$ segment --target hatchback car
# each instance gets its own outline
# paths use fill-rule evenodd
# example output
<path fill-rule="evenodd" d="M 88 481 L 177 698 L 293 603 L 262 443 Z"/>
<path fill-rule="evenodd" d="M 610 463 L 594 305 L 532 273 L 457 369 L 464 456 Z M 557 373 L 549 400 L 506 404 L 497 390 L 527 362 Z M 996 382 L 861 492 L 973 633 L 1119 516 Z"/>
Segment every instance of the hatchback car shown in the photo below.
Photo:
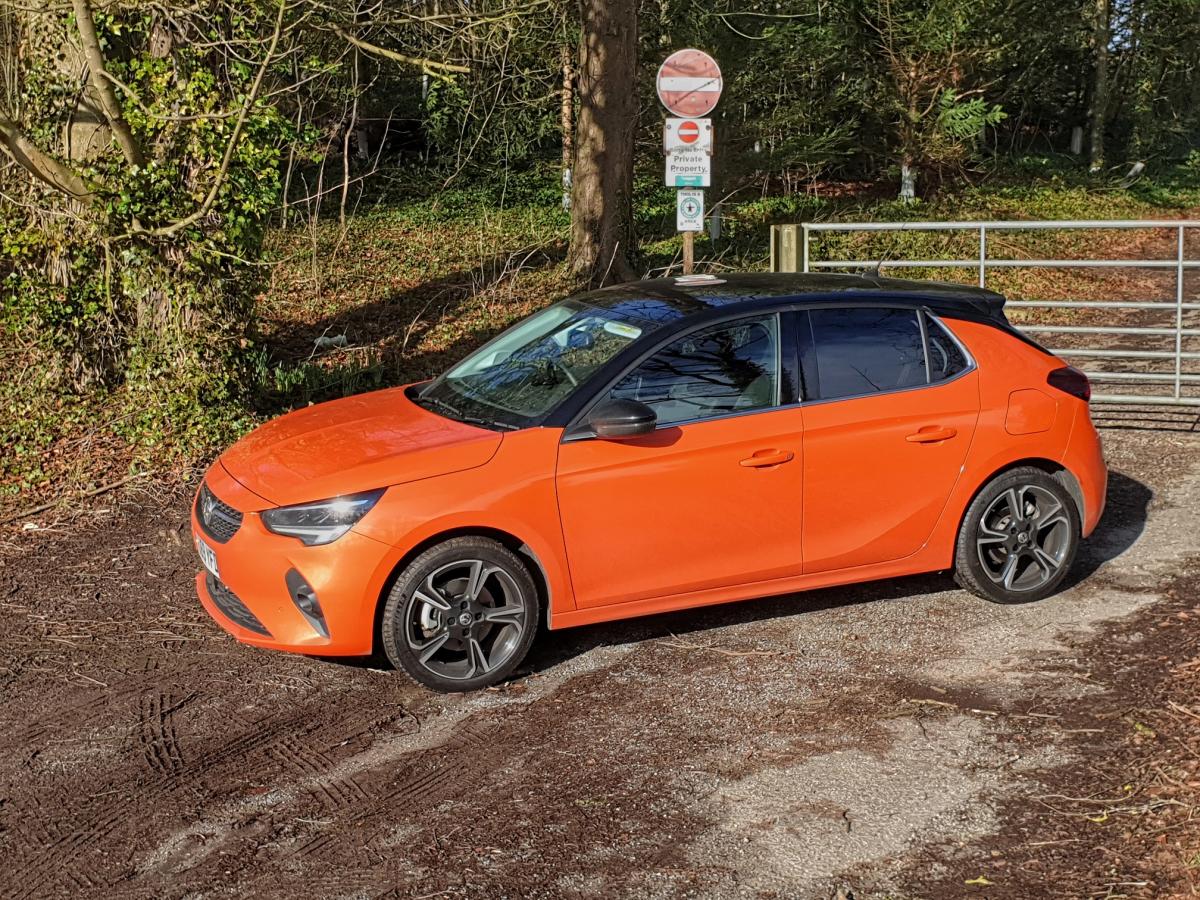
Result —
<path fill-rule="evenodd" d="M 1081 538 L 1091 534 L 1104 508 L 1107 473 L 1089 411 L 1088 379 L 1011 327 L 998 294 L 961 286 L 857 276 L 732 275 L 643 281 L 575 296 L 532 315 L 432 381 L 309 406 L 267 423 L 228 449 L 208 471 L 194 504 L 193 531 L 204 569 L 195 580 L 200 600 L 221 626 L 246 643 L 314 655 L 367 655 L 380 646 L 395 665 L 436 691 L 465 691 L 489 685 L 511 674 L 526 655 L 543 615 L 550 630 L 684 608 L 951 568 L 964 588 L 991 601 L 1011 603 L 1043 599 L 1064 583 Z"/>

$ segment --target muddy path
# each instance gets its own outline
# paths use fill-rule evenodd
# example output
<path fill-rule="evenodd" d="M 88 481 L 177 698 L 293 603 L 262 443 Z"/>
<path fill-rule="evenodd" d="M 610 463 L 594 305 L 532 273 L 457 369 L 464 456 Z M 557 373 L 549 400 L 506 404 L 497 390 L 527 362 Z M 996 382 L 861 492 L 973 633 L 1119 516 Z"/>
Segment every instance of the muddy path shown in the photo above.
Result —
<path fill-rule="evenodd" d="M 1009 801 L 1029 793 L 1077 754 L 1069 712 L 1106 689 L 1089 675 L 1089 649 L 1197 573 L 1200 435 L 1194 418 L 1171 430 L 1150 430 L 1116 410 L 1104 435 L 1113 477 L 1109 509 L 1064 595 L 1032 606 L 1000 607 L 975 600 L 939 574 L 543 635 L 523 676 L 499 690 L 441 698 L 371 666 L 306 659 L 240 647 L 210 623 L 194 598 L 185 499 L 129 494 L 115 507 L 0 535 L 0 859 L 0 896 L 641 897 L 829 897 L 841 887 L 863 896 L 918 896 L 933 871 L 988 862 Z"/>

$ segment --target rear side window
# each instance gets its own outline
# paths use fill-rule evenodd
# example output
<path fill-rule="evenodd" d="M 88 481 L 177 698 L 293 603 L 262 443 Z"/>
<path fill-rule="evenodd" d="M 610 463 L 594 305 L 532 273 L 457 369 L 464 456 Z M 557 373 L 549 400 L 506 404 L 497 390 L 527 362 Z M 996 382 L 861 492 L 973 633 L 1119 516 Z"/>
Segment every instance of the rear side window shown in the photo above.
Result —
<path fill-rule="evenodd" d="M 610 395 L 613 399 L 635 399 L 655 409 L 659 426 L 769 408 L 779 404 L 779 350 L 777 317 L 772 316 L 741 320 L 696 331 L 659 350 L 614 386 Z"/>
<path fill-rule="evenodd" d="M 875 307 L 809 310 L 821 399 L 835 399 L 920 386 L 928 383 L 920 319 L 918 311 Z"/>

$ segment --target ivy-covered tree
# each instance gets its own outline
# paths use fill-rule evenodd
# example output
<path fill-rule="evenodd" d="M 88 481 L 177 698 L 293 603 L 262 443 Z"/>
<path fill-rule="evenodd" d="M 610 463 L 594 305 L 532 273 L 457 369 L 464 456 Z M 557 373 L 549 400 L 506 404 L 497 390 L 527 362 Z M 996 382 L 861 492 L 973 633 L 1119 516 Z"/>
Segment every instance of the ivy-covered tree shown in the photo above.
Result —
<path fill-rule="evenodd" d="M 5 326 L 48 351 L 47 387 L 59 390 L 128 384 L 137 393 L 138 413 L 186 429 L 188 410 L 229 397 L 236 370 L 229 351 L 244 340 L 250 282 L 266 216 L 277 202 L 280 186 L 280 150 L 293 131 L 269 97 L 273 70 L 294 47 L 293 38 L 303 15 L 285 2 L 238 5 L 237 10 L 187 7 L 172 10 L 142 5 L 93 7 L 89 0 L 72 0 L 69 13 L 54 5 L 8 7 L 20 51 L 9 75 L 21 86 L 0 108 L 0 146 L 7 152 L 0 179 L 7 201 L 0 225 Z"/>
<path fill-rule="evenodd" d="M 305 192 L 312 203 L 341 194 L 344 215 L 351 139 L 360 132 L 359 112 L 382 73 L 402 72 L 409 82 L 468 80 L 483 60 L 507 47 L 504 31 L 520 19 L 509 6 L 483 13 L 473 4 L 392 7 L 327 4 L 318 0 L 221 0 L 208 4 L 71 1 L 69 9 L 41 0 L 0 0 L 0 23 L 7 37 L 0 97 L 0 281 L 5 331 L 27 346 L 40 348 L 47 363 L 34 373 L 48 393 L 121 389 L 133 417 L 151 424 L 146 434 L 188 431 L 212 436 L 212 422 L 230 422 L 241 405 L 231 403 L 241 390 L 264 229 L 280 208 L 293 166 L 304 159 L 340 156 L 342 175 Z M 533 0 L 521 9 L 545 8 L 547 0 Z M 26 384 L 23 397 L 39 395 Z"/>

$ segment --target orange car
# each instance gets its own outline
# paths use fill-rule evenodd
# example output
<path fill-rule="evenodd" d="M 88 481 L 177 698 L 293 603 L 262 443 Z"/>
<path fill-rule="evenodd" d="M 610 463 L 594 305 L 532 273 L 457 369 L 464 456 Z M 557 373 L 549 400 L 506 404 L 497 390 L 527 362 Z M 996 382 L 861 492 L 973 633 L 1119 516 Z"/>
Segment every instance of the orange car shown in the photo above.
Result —
<path fill-rule="evenodd" d="M 1104 508 L 1107 473 L 1089 411 L 1088 379 L 1016 331 L 1005 319 L 1001 295 L 961 286 L 854 276 L 730 275 L 645 281 L 596 291 L 562 301 L 524 320 L 431 382 L 357 396 L 301 409 L 264 425 L 227 450 L 208 472 L 195 501 L 192 527 L 204 570 L 195 580 L 200 599 L 220 625 L 248 644 L 317 655 L 366 655 L 381 645 L 394 664 L 431 689 L 464 692 L 505 679 L 525 657 L 544 613 L 550 630 L 709 604 L 950 568 L 967 590 L 1003 604 L 1038 600 L 1056 591 Z"/>

